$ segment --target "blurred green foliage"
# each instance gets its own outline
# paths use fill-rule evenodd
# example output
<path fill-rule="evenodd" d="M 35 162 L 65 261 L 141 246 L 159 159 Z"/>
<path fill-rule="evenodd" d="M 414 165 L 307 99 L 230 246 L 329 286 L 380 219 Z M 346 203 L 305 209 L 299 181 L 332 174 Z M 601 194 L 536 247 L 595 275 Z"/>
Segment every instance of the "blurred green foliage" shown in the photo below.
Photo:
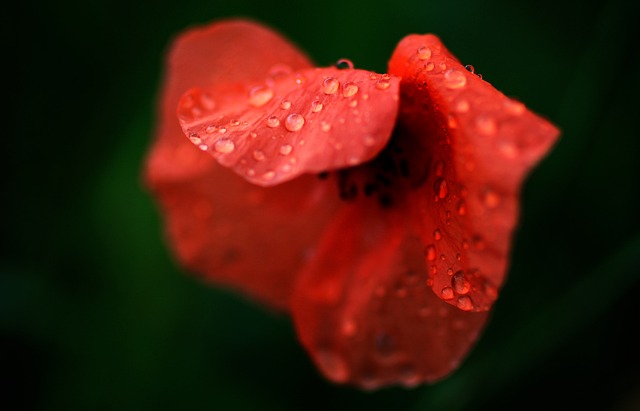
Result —
<path fill-rule="evenodd" d="M 285 4 L 243 0 L 225 3 L 197 0 L 166 3 L 139 1 L 22 2 L 3 14 L 2 31 L 8 112 L 4 119 L 10 130 L 2 137 L 3 209 L 0 267 L 0 366 L 3 402 L 13 409 L 62 410 L 218 409 L 282 410 L 359 409 L 427 410 L 598 409 L 640 410 L 640 340 L 634 335 L 640 313 L 637 300 L 640 282 L 640 151 L 637 97 L 640 91 L 636 47 L 638 7 L 622 0 L 586 3 L 506 0 L 441 2 L 416 0 L 386 4 L 332 0 Z M 163 240 L 162 221 L 140 178 L 141 164 L 153 133 L 156 100 L 166 46 L 183 28 L 230 16 L 245 16 L 272 26 L 294 41 L 322 66 L 348 56 L 358 67 L 383 71 L 396 43 L 408 33 L 436 33 L 463 63 L 472 64 L 489 82 L 549 118 L 563 130 L 561 141 L 531 177 L 524 191 L 522 222 L 516 238 L 511 272 L 486 333 L 459 370 L 443 382 L 410 390 L 396 388 L 370 393 L 332 385 L 319 376 L 297 341 L 288 318 L 267 312 L 231 292 L 203 285 L 176 266 Z"/>

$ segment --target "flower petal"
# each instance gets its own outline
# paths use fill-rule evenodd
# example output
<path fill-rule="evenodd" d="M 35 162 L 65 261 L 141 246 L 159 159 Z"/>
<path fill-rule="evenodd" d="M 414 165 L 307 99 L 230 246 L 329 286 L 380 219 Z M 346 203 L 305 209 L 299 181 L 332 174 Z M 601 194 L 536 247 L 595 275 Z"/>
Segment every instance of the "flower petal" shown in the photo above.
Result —
<path fill-rule="evenodd" d="M 413 235 L 413 220 L 402 211 L 389 211 L 379 207 L 376 199 L 360 197 L 356 202 L 345 206 L 323 237 L 316 254 L 302 273 L 294 291 L 292 310 L 297 330 L 302 342 L 323 374 L 334 382 L 355 384 L 369 390 L 388 385 L 414 386 L 423 382 L 432 382 L 445 376 L 457 367 L 476 339 L 487 318 L 487 313 L 466 312 L 447 304 L 435 296 L 427 285 L 428 279 L 421 238 Z"/>
<path fill-rule="evenodd" d="M 215 84 L 230 84 L 262 80 L 272 70 L 296 70 L 312 67 L 310 60 L 286 40 L 268 29 L 250 21 L 238 20 L 228 20 L 202 27 L 190 29 L 182 34 L 176 39 L 168 53 L 166 75 L 160 100 L 158 127 L 156 131 L 156 142 L 147 160 L 145 173 L 150 185 L 169 179 L 182 179 L 208 172 L 211 166 L 208 156 L 200 155 L 196 147 L 186 141 L 176 116 L 176 109 L 181 96 L 188 90 L 195 87 L 208 88 Z"/>
<path fill-rule="evenodd" d="M 221 164 L 232 169 L 242 177 L 258 185 L 269 186 L 290 180 L 304 173 L 316 173 L 360 164 L 374 157 L 386 144 L 391 135 L 397 115 L 399 78 L 358 70 L 339 70 L 334 68 L 271 72 L 257 82 L 215 84 L 209 89 L 191 89 L 180 101 L 178 112 L 184 132 L 196 146 L 212 155 Z"/>
<path fill-rule="evenodd" d="M 186 139 L 175 115 L 180 96 L 191 87 L 206 87 L 223 82 L 249 82 L 264 78 L 272 67 L 301 69 L 311 65 L 305 56 L 278 35 L 254 23 L 243 21 L 226 21 L 187 32 L 175 41 L 169 55 L 167 71 L 159 109 L 159 124 L 154 144 L 146 163 L 145 173 L 146 183 L 153 191 L 162 207 L 168 236 L 181 263 L 209 279 L 231 285 L 274 307 L 287 308 L 293 279 L 299 266 L 305 262 L 315 241 L 336 208 L 335 188 L 310 175 L 269 190 L 250 184 L 216 162 Z M 325 195 L 325 190 L 332 190 L 332 195 Z"/>
<path fill-rule="evenodd" d="M 433 291 L 442 298 L 464 310 L 484 311 L 490 308 L 505 277 L 513 232 L 517 222 L 521 186 L 528 173 L 548 151 L 560 132 L 547 121 L 527 110 L 523 104 L 508 98 L 460 64 L 433 35 L 411 35 L 402 40 L 393 55 L 389 65 L 390 73 L 402 77 L 399 122 L 424 149 L 414 151 L 414 155 L 424 158 L 412 161 L 429 165 L 420 189 L 413 191 L 409 202 L 422 220 L 422 234 L 429 271 L 433 276 Z"/>

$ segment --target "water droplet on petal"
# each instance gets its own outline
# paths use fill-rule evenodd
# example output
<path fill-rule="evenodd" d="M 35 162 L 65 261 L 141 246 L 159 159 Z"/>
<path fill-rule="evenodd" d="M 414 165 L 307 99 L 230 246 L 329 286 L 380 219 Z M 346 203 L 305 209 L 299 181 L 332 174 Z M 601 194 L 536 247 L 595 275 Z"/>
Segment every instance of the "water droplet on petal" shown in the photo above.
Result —
<path fill-rule="evenodd" d="M 428 245 L 425 249 L 425 256 L 428 262 L 429 261 L 434 261 L 436 258 L 436 250 L 434 245 Z"/>
<path fill-rule="evenodd" d="M 497 125 L 495 120 L 491 117 L 485 115 L 481 115 L 476 118 L 475 122 L 477 131 L 483 134 L 489 136 L 495 134 L 497 130 Z"/>
<path fill-rule="evenodd" d="M 473 65 L 465 65 L 465 69 L 472 73 L 475 73 L 475 69 Z"/>
<path fill-rule="evenodd" d="M 445 86 L 451 89 L 458 89 L 464 87 L 466 83 L 466 78 L 463 72 L 453 69 L 452 69 L 445 72 L 444 76 L 444 80 Z"/>
<path fill-rule="evenodd" d="M 321 369 L 323 373 L 327 375 L 329 379 L 340 383 L 344 382 L 349 378 L 350 372 L 347 363 L 335 352 L 326 349 L 324 350 L 318 350 L 316 360 L 320 369 Z"/>
<path fill-rule="evenodd" d="M 466 205 L 464 201 L 460 201 L 458 205 L 457 211 L 459 215 L 465 215 L 467 210 L 466 207 Z"/>
<path fill-rule="evenodd" d="M 267 126 L 273 128 L 274 128 L 279 126 L 280 122 L 276 116 L 270 116 L 267 120 Z"/>
<path fill-rule="evenodd" d="M 486 207 L 490 208 L 494 208 L 498 206 L 500 202 L 500 196 L 495 192 L 493 190 L 487 189 L 488 190 L 484 190 L 481 196 L 483 202 Z"/>
<path fill-rule="evenodd" d="M 434 185 L 434 190 L 438 198 L 443 199 L 447 196 L 448 192 L 448 186 L 446 182 L 443 178 L 439 178 L 435 180 Z"/>
<path fill-rule="evenodd" d="M 346 59 L 342 58 L 344 59 L 339 59 L 336 63 L 336 68 L 341 69 L 339 70 L 348 69 L 353 69 L 354 67 L 354 65 L 352 61 L 348 59 Z"/>
<path fill-rule="evenodd" d="M 196 145 L 200 145 L 202 141 L 200 137 L 199 137 L 197 133 L 192 133 L 189 137 L 190 141 L 194 144 Z"/>
<path fill-rule="evenodd" d="M 391 83 L 389 78 L 385 78 L 383 77 L 382 79 L 378 80 L 376 84 L 376 88 L 380 90 L 385 90 L 389 88 Z"/>
<path fill-rule="evenodd" d="M 287 118 L 285 122 L 285 128 L 290 131 L 294 132 L 295 131 L 299 131 L 303 126 L 305 122 L 305 120 L 303 116 L 299 114 L 292 114 L 287 117 Z"/>
<path fill-rule="evenodd" d="M 358 87 L 355 83 L 347 82 L 343 84 L 343 96 L 346 97 L 350 97 L 354 95 L 358 92 Z"/>
<path fill-rule="evenodd" d="M 300 85 L 306 82 L 306 77 L 304 77 L 301 73 L 297 73 L 295 77 L 295 80 L 296 84 Z"/>
<path fill-rule="evenodd" d="M 458 297 L 457 302 L 457 307 L 465 311 L 469 311 L 473 309 L 473 305 L 472 301 L 470 297 L 466 295 L 463 295 Z"/>
<path fill-rule="evenodd" d="M 434 68 L 434 64 L 431 62 L 430 62 L 426 64 L 424 68 L 426 72 L 432 71 Z"/>
<path fill-rule="evenodd" d="M 257 161 L 261 161 L 265 159 L 265 153 L 259 150 L 255 150 L 253 153 L 253 158 Z"/>
<path fill-rule="evenodd" d="M 240 121 L 236 119 L 232 120 L 231 120 L 229 124 L 230 124 L 231 127 L 235 127 L 239 125 L 240 123 Z"/>
<path fill-rule="evenodd" d="M 276 174 L 274 171 L 268 171 L 264 173 L 261 178 L 265 181 L 269 181 L 273 180 Z"/>
<path fill-rule="evenodd" d="M 208 150 L 208 146 L 205 144 L 201 144 L 198 146 L 200 150 L 204 151 Z"/>
<path fill-rule="evenodd" d="M 282 109 L 286 110 L 290 108 L 292 103 L 288 100 L 283 100 L 280 105 L 281 109 Z"/>
<path fill-rule="evenodd" d="M 465 279 L 464 272 L 461 270 L 455 273 L 452 278 L 451 283 L 453 288 L 456 293 L 461 294 L 467 294 L 471 289 L 471 284 Z"/>
<path fill-rule="evenodd" d="M 257 133 L 253 132 L 251 132 L 250 135 L 252 138 L 256 138 L 257 137 Z"/>
<path fill-rule="evenodd" d="M 322 90 L 324 94 L 330 95 L 335 93 L 338 89 L 339 85 L 339 81 L 336 79 L 331 77 L 327 77 L 323 82 L 322 86 Z"/>
<path fill-rule="evenodd" d="M 442 237 L 441 231 L 439 229 L 435 229 L 433 233 L 433 236 L 436 241 L 440 240 Z"/>
<path fill-rule="evenodd" d="M 287 155 L 291 153 L 293 149 L 293 147 L 292 146 L 288 144 L 285 144 L 280 147 L 280 154 L 285 155 Z"/>
<path fill-rule="evenodd" d="M 262 86 L 257 86 L 259 87 L 255 87 L 250 91 L 249 104 L 254 107 L 260 107 L 264 105 L 271 100 L 274 94 L 273 90 L 271 88 Z"/>
<path fill-rule="evenodd" d="M 458 127 L 458 122 L 454 115 L 450 114 L 448 116 L 448 127 L 452 129 L 454 129 Z"/>
<path fill-rule="evenodd" d="M 291 171 L 293 167 L 289 164 L 285 164 L 280 167 L 281 172 L 285 173 L 285 174 L 290 172 Z"/>
<path fill-rule="evenodd" d="M 216 127 L 211 125 L 207 126 L 205 130 L 207 134 L 212 134 L 216 131 Z"/>
<path fill-rule="evenodd" d="M 220 127 L 218 130 L 219 133 L 222 134 L 226 133 L 227 130 L 226 127 Z"/>
<path fill-rule="evenodd" d="M 322 131 L 326 132 L 330 131 L 331 127 L 332 126 L 328 123 L 324 121 L 321 123 L 321 127 Z"/>
<path fill-rule="evenodd" d="M 423 47 L 418 48 L 417 53 L 419 59 L 422 60 L 427 60 L 431 58 L 432 52 L 430 48 L 426 46 L 421 46 Z"/>
<path fill-rule="evenodd" d="M 447 66 L 446 63 L 442 62 L 438 64 L 440 65 L 439 66 L 440 70 L 444 70 L 442 71 L 446 70 Z"/>
<path fill-rule="evenodd" d="M 219 152 L 220 153 L 227 154 L 233 152 L 235 148 L 235 145 L 233 141 L 229 139 L 225 138 L 221 138 L 215 142 L 214 147 L 215 151 Z"/>
<path fill-rule="evenodd" d="M 449 300 L 454 298 L 454 292 L 452 288 L 450 287 L 444 287 L 441 291 L 441 297 L 446 300 Z"/>
<path fill-rule="evenodd" d="M 524 113 L 526 109 L 525 105 L 522 103 L 518 101 L 512 99 L 509 99 L 505 100 L 504 105 L 505 109 L 510 113 L 514 115 L 520 115 Z"/>
<path fill-rule="evenodd" d="M 460 100 L 454 105 L 454 110 L 459 113 L 465 113 L 469 111 L 470 107 L 470 105 L 468 101 L 463 99 L 464 100 Z"/>
<path fill-rule="evenodd" d="M 293 70 L 290 66 L 283 64 L 278 64 L 274 66 L 269 70 L 269 76 L 273 77 L 284 76 L 291 74 Z"/>
<path fill-rule="evenodd" d="M 314 100 L 311 104 L 311 111 L 315 113 L 316 113 L 322 110 L 323 108 L 323 104 L 318 100 Z"/>

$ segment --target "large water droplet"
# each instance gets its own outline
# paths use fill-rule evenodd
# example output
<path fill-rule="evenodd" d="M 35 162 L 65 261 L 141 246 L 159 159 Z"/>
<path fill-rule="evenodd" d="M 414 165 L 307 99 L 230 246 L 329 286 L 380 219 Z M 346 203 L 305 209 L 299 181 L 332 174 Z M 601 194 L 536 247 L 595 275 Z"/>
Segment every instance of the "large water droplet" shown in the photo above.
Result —
<path fill-rule="evenodd" d="M 431 58 L 432 52 L 430 48 L 426 46 L 423 46 L 419 48 L 418 47 L 417 52 L 418 58 L 421 60 L 427 60 Z"/>
<path fill-rule="evenodd" d="M 469 311 L 473 309 L 473 305 L 472 301 L 470 297 L 466 295 L 461 295 L 463 296 L 459 296 L 456 303 L 457 307 L 465 311 Z"/>
<path fill-rule="evenodd" d="M 465 74 L 455 69 L 451 69 L 446 71 L 444 75 L 444 80 L 445 86 L 451 89 L 458 89 L 464 87 L 466 83 L 466 79 Z"/>
<path fill-rule="evenodd" d="M 434 190 L 438 198 L 443 199 L 447 196 L 448 192 L 448 186 L 446 182 L 443 178 L 439 178 L 435 180 L 434 185 Z"/>
<path fill-rule="evenodd" d="M 454 298 L 454 292 L 452 288 L 450 287 L 444 287 L 441 291 L 441 297 L 446 300 L 449 300 Z"/>
<path fill-rule="evenodd" d="M 293 147 L 292 146 L 288 144 L 285 144 L 281 146 L 279 152 L 283 155 L 287 155 L 291 153 L 293 149 Z"/>
<path fill-rule="evenodd" d="M 249 100 L 249 104 L 254 107 L 260 107 L 264 105 L 272 99 L 274 94 L 273 90 L 271 88 L 263 86 L 259 86 L 253 88 L 250 92 Z"/>
<path fill-rule="evenodd" d="M 235 145 L 233 141 L 229 139 L 225 138 L 220 138 L 222 139 L 217 140 L 214 145 L 214 149 L 219 153 L 226 154 L 233 152 L 235 148 Z"/>
<path fill-rule="evenodd" d="M 355 83 L 349 82 L 347 82 L 343 84 L 343 96 L 346 97 L 350 97 L 354 95 L 358 92 L 358 87 Z"/>
<path fill-rule="evenodd" d="M 279 126 L 280 122 L 276 116 L 270 116 L 267 120 L 267 126 L 273 128 L 274 128 Z"/>
<path fill-rule="evenodd" d="M 338 89 L 339 85 L 339 81 L 336 79 L 332 77 L 327 77 L 323 82 L 322 86 L 322 90 L 324 94 L 330 95 L 335 93 Z"/>
<path fill-rule="evenodd" d="M 464 272 L 461 270 L 455 273 L 452 278 L 451 283 L 453 288 L 456 293 L 461 294 L 467 294 L 471 289 L 471 284 L 465 279 Z"/>
<path fill-rule="evenodd" d="M 299 114 L 291 114 L 286 118 L 285 123 L 285 128 L 288 130 L 293 132 L 298 131 L 302 128 L 305 122 L 305 120 L 303 116 Z"/>

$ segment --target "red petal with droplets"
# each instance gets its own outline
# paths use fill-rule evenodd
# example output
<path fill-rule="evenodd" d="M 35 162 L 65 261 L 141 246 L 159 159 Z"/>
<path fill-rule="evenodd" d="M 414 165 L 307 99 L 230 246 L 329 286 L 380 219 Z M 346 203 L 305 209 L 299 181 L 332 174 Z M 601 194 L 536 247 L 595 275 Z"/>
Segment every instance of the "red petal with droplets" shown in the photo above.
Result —
<path fill-rule="evenodd" d="M 396 120 L 399 79 L 360 70 L 339 70 L 334 68 L 271 73 L 256 82 L 214 84 L 210 89 L 191 89 L 180 101 L 178 112 L 184 132 L 197 147 L 209 153 L 221 163 L 254 184 L 269 186 L 288 181 L 304 173 L 316 173 L 360 164 L 374 157 L 387 143 Z"/>
<path fill-rule="evenodd" d="M 185 138 L 175 114 L 180 96 L 193 87 L 209 88 L 216 84 L 238 84 L 263 80 L 270 72 L 302 69 L 311 66 L 306 57 L 278 35 L 258 25 L 243 21 L 228 21 L 189 31 L 179 37 L 171 49 L 161 102 L 156 140 L 146 163 L 146 180 L 160 202 L 166 219 L 167 233 L 179 259 L 186 266 L 210 279 L 231 285 L 275 307 L 284 308 L 288 306 L 293 279 L 299 266 L 307 260 L 319 235 L 336 208 L 337 198 L 334 187 L 309 176 L 268 190 L 246 182 L 202 152 Z"/>
<path fill-rule="evenodd" d="M 421 236 L 426 247 L 425 254 L 435 294 L 464 310 L 484 311 L 490 308 L 505 277 L 513 232 L 517 222 L 521 186 L 528 173 L 549 150 L 559 133 L 553 125 L 526 109 L 524 105 L 505 96 L 489 84 L 467 70 L 446 50 L 437 37 L 430 35 L 411 35 L 401 41 L 391 59 L 389 68 L 391 73 L 402 77 L 400 123 L 417 146 L 424 147 L 422 159 L 412 159 L 429 165 L 421 189 L 412 191 L 409 203 L 422 221 Z"/>
<path fill-rule="evenodd" d="M 330 379 L 336 382 L 355 384 L 367 389 L 396 384 L 411 386 L 440 379 L 455 369 L 475 341 L 487 318 L 487 313 L 469 313 L 448 305 L 434 295 L 428 286 L 421 238 L 413 235 L 413 220 L 401 208 L 396 211 L 383 210 L 375 199 L 360 199 L 352 205 L 344 207 L 322 238 L 315 256 L 305 268 L 295 289 L 292 305 L 292 311 L 300 338 L 321 371 Z"/>

